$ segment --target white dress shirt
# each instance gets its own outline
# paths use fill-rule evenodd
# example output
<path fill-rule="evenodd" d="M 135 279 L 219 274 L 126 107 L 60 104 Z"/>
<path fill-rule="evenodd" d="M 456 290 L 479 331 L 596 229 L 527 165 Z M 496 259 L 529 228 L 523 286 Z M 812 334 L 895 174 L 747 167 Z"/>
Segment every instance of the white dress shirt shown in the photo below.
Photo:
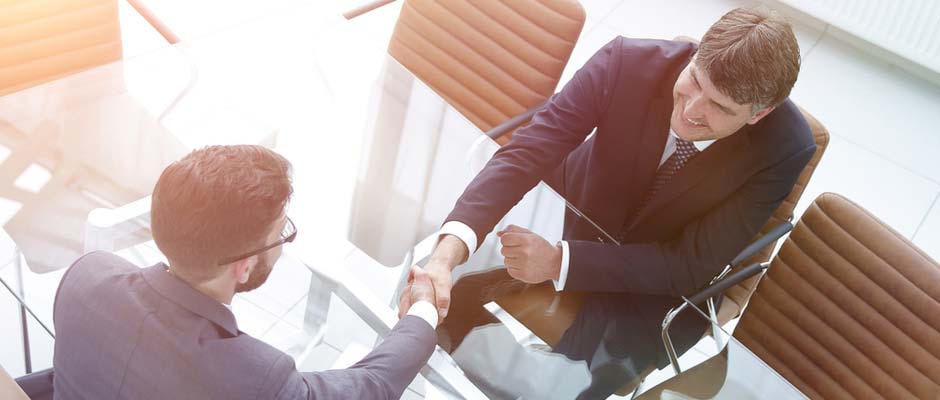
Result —
<path fill-rule="evenodd" d="M 440 231 L 440 236 L 447 234 L 453 235 L 459 238 L 468 248 L 468 254 L 472 254 L 477 248 L 477 237 L 474 231 L 470 227 L 463 223 L 458 221 L 448 221 L 442 227 Z M 568 273 L 569 261 L 569 253 L 567 241 L 559 241 L 562 251 L 562 257 L 560 274 L 558 280 L 552 280 L 556 291 L 562 291 L 565 285 Z M 678 137 L 674 131 L 670 129 L 662 156 L 659 164 L 660 168 L 676 150 L 676 140 Z M 694 141 L 693 144 L 699 151 L 703 151 L 716 140 L 704 140 L 702 141 Z"/>

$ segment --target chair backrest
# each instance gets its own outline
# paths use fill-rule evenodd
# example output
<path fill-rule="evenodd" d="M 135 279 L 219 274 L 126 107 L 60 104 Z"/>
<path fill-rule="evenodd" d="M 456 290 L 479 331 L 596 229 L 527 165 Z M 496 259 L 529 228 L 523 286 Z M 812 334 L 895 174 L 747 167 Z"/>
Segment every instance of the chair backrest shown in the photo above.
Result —
<path fill-rule="evenodd" d="M 120 59 L 122 55 L 122 47 L 117 0 L 14 0 L 0 2 L 0 96 L 20 90 L 89 68 Z"/>
<path fill-rule="evenodd" d="M 800 106 L 800 111 L 807 122 L 813 134 L 817 148 L 809 163 L 805 166 L 788 196 L 774 212 L 770 219 L 762 228 L 758 238 L 783 222 L 789 220 L 793 217 L 794 210 L 823 155 L 829 143 L 829 134 L 826 128 L 814 117 Z M 725 299 L 718 314 L 719 323 L 723 325 L 732 319 L 738 317 L 748 301 L 750 295 L 761 276 L 757 275 L 731 288 L 725 292 Z M 757 262 L 764 262 L 769 260 L 776 245 L 769 245 L 741 266 L 745 266 Z"/>
<path fill-rule="evenodd" d="M 940 395 L 940 265 L 899 234 L 857 205 L 839 195 L 825 193 L 813 202 L 773 260 L 768 272 L 759 284 L 733 335 L 810 398 L 902 398 L 937 399 Z"/>
<path fill-rule="evenodd" d="M 403 5 L 388 48 L 388 53 L 433 89 L 482 130 L 487 131 L 504 121 L 543 103 L 553 94 L 581 31 L 585 18 L 584 10 L 576 0 L 518 0 L 514 1 L 406 0 Z M 506 137 L 497 141 L 509 141 Z"/>
<path fill-rule="evenodd" d="M 12 400 L 30 400 L 27 396 L 10 375 L 0 365 L 0 398 Z"/>

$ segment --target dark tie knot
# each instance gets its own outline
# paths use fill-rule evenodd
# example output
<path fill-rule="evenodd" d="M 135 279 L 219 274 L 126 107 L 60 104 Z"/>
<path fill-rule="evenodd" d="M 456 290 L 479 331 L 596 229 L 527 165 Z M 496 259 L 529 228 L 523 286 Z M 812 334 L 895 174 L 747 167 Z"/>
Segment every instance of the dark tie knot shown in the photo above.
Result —
<path fill-rule="evenodd" d="M 634 210 L 626 220 L 618 236 L 618 241 L 622 242 L 625 235 L 626 231 L 632 222 L 645 207 L 649 205 L 650 201 L 660 189 L 664 187 L 686 164 L 691 159 L 701 152 L 695 146 L 693 142 L 684 140 L 679 138 L 675 138 L 676 149 L 670 157 L 659 168 L 649 191 L 640 206 Z"/>
<path fill-rule="evenodd" d="M 682 139 L 676 138 L 676 154 L 685 161 L 697 154 L 699 151 L 695 146 L 693 142 L 684 140 Z"/>

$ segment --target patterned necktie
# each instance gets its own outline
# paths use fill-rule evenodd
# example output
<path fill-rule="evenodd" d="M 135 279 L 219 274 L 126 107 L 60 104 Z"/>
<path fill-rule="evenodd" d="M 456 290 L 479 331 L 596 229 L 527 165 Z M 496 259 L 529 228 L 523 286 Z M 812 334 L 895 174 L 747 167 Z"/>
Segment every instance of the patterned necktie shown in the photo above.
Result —
<path fill-rule="evenodd" d="M 628 217 L 617 238 L 622 244 L 627 228 L 631 226 L 637 216 L 644 210 L 656 193 L 670 181 L 686 164 L 691 159 L 701 152 L 692 144 L 692 142 L 677 138 L 675 138 L 676 149 L 670 157 L 660 166 L 650 189 L 640 206 Z"/>

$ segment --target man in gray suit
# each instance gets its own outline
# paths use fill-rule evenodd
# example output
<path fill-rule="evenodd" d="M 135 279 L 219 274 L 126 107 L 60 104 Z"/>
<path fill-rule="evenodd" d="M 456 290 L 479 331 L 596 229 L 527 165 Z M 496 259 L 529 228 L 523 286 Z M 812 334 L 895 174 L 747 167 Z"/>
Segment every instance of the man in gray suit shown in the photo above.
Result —
<path fill-rule="evenodd" d="M 436 343 L 437 311 L 433 305 L 434 291 L 426 272 L 412 266 L 411 282 L 400 299 L 401 310 L 409 311 L 376 349 L 349 369 L 318 372 L 298 372 L 290 356 L 238 330 L 230 305 L 235 293 L 254 289 L 264 283 L 280 253 L 282 244 L 292 241 L 298 231 L 284 213 L 292 191 L 289 161 L 261 146 L 214 146 L 195 151 L 166 168 L 157 183 L 152 198 L 151 227 L 156 244 L 169 261 L 142 269 L 113 254 L 102 252 L 89 253 L 76 261 L 62 279 L 55 301 L 54 320 L 57 333 L 54 360 L 56 399 L 377 399 L 398 398 L 429 358 Z"/>

